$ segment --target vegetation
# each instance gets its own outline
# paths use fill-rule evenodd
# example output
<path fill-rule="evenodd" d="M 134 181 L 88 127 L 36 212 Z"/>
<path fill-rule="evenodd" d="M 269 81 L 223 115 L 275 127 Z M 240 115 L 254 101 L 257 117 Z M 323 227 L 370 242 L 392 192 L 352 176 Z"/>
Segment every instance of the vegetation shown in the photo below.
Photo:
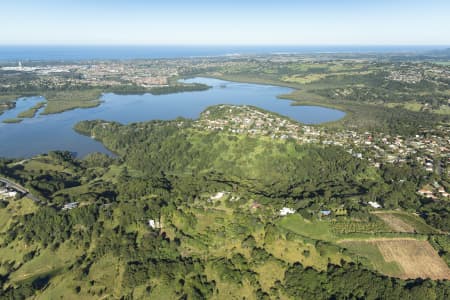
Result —
<path fill-rule="evenodd" d="M 200 91 L 204 91 L 209 89 L 210 88 L 208 85 L 195 83 L 196 84 L 179 84 L 170 86 L 158 87 L 154 87 L 150 89 L 150 93 L 154 95 L 158 95 L 176 93 L 185 92 Z"/>
<path fill-rule="evenodd" d="M 39 109 L 43 108 L 46 104 L 46 102 L 39 102 L 33 107 L 28 110 L 24 111 L 20 113 L 19 112 L 18 118 L 32 118 L 35 116 Z"/>
<path fill-rule="evenodd" d="M 105 92 L 111 92 L 119 94 L 123 94 L 150 93 L 156 95 L 185 92 L 198 91 L 203 91 L 209 89 L 209 86 L 202 84 L 179 84 L 167 86 L 150 88 L 144 88 L 136 86 L 121 86 L 104 89 L 94 88 L 70 89 L 64 90 L 27 92 L 23 94 L 29 95 L 38 94 L 46 98 L 47 102 L 42 102 L 26 111 L 22 112 L 18 115 L 18 118 L 32 118 L 40 108 L 45 107 L 42 115 L 58 113 L 78 108 L 91 108 L 100 105 L 101 101 L 101 95 Z M 5 106 L 9 105 L 7 109 L 11 108 L 9 102 L 5 102 Z M 17 99 L 15 98 L 10 98 L 9 96 L 5 99 Z M 2 106 L 0 106 L 1 111 Z"/>
<path fill-rule="evenodd" d="M 95 138 L 118 155 L 114 158 L 96 152 L 78 160 L 69 152 L 55 151 L 25 160 L 0 159 L 0 177 L 16 182 L 43 201 L 38 203 L 27 197 L 1 197 L 0 206 L 0 298 L 9 299 L 72 299 L 207 299 L 211 298 L 288 299 L 448 299 L 450 294 L 449 244 L 450 212 L 447 201 L 433 201 L 417 194 L 417 190 L 446 175 L 428 174 L 414 165 L 382 164 L 376 167 L 370 161 L 357 158 L 342 148 L 324 143 L 300 144 L 291 138 L 280 139 L 221 131 L 207 131 L 195 125 L 195 121 L 180 118 L 172 121 L 154 121 L 124 125 L 103 120 L 79 122 L 74 128 L 80 133 Z M 417 85 L 406 82 L 417 79 L 394 62 L 295 62 L 277 63 L 261 60 L 239 60 L 237 64 L 225 64 L 201 70 L 188 69 L 193 75 L 202 71 L 220 77 L 284 85 L 301 89 L 286 96 L 302 104 L 316 104 L 335 107 L 350 112 L 343 121 L 327 124 L 326 130 L 344 126 L 360 131 L 368 129 L 394 135 L 413 135 L 419 125 L 429 129 L 449 119 L 444 113 L 436 113 L 442 108 L 446 82 L 426 74 Z M 127 93 L 149 92 L 136 85 L 124 85 L 110 89 L 81 87 L 39 91 L 47 98 L 46 113 L 99 105 L 100 94 L 106 90 Z M 179 85 L 149 90 L 154 94 L 208 89 L 202 85 Z M 210 118 L 225 118 L 222 111 L 211 108 Z M 375 200 L 386 209 L 375 210 L 369 203 Z M 296 212 L 284 216 L 280 212 L 284 207 Z M 417 101 L 408 97 L 408 93 L 419 94 Z M 24 86 L 22 90 L 35 93 L 31 86 Z M 36 114 L 30 110 L 25 115 Z"/>
<path fill-rule="evenodd" d="M 404 135 L 412 135 L 417 128 L 428 128 L 449 120 L 448 97 L 448 83 L 445 78 L 432 75 L 436 65 L 400 62 L 370 62 L 351 61 L 345 62 L 336 60 L 322 61 L 311 59 L 311 61 L 292 61 L 284 63 L 265 61 L 249 60 L 235 64 L 230 63 L 212 70 L 206 70 L 200 74 L 228 80 L 286 86 L 296 89 L 290 94 L 280 97 L 296 101 L 296 105 L 315 105 L 331 107 L 346 111 L 347 115 L 343 120 L 327 125 L 333 127 L 342 127 Z"/>
<path fill-rule="evenodd" d="M 12 118 L 8 119 L 5 119 L 1 122 L 11 124 L 15 123 L 19 123 L 23 121 L 23 119 L 17 118 Z"/>
<path fill-rule="evenodd" d="M 77 108 L 89 108 L 98 106 L 100 103 L 99 99 L 102 93 L 101 90 L 95 89 L 87 89 L 83 90 L 57 91 L 48 91 L 43 94 L 47 101 L 47 104 L 44 111 L 42 113 L 43 115 L 48 114 L 60 113 L 61 112 Z"/>
<path fill-rule="evenodd" d="M 100 297 L 171 298 L 249 297 L 306 297 L 315 292 L 317 298 L 346 297 L 351 294 L 371 298 L 373 287 L 386 295 L 404 295 L 412 298 L 420 293 L 441 295 L 450 289 L 447 282 L 404 280 L 386 277 L 380 273 L 396 275 L 395 270 L 377 254 L 340 242 L 346 239 L 362 240 L 371 237 L 405 237 L 391 230 L 361 202 L 381 198 L 392 206 L 421 209 L 421 203 L 413 198 L 408 202 L 397 202 L 390 194 L 399 188 L 386 183 L 396 174 L 396 170 L 387 168 L 377 170 L 339 148 L 328 146 L 299 145 L 289 140 L 276 140 L 216 132 L 206 132 L 192 126 L 192 120 L 177 119 L 173 121 L 156 121 L 126 125 L 103 121 L 88 121 L 77 124 L 77 131 L 97 138 L 118 154 L 118 159 L 101 154 L 92 154 L 82 160 L 75 159 L 69 152 L 53 152 L 24 161 L 0 160 L 0 174 L 25 186 L 34 195 L 46 200 L 46 204 L 18 207 L 25 199 L 7 201 L 0 210 L 5 229 L 0 235 L 1 272 L 3 285 L 2 298 L 17 298 L 38 295 L 43 298 L 67 297 L 91 299 Z M 284 206 L 292 207 L 298 213 L 279 218 L 279 209 Z M 62 211 L 63 205 L 76 201 L 79 207 Z M 317 282 L 330 287 L 320 292 L 313 288 Z M 322 209 L 334 211 L 331 216 L 319 216 Z M 424 240 L 424 235 L 410 233 L 412 239 Z M 357 275 L 360 285 L 347 285 Z M 409 193 L 415 196 L 415 186 L 421 184 L 420 178 Z M 149 220 L 157 221 L 151 228 Z"/>

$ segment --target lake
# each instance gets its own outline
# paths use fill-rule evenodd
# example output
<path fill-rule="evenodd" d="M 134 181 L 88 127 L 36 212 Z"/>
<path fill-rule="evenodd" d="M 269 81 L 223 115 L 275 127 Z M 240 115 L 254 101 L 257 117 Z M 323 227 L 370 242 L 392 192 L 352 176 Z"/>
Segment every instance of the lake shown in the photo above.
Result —
<path fill-rule="evenodd" d="M 66 150 L 74 152 L 80 157 L 92 152 L 101 152 L 111 154 L 101 143 L 90 138 L 79 134 L 73 130 L 73 126 L 79 121 L 100 119 L 119 122 L 125 124 L 153 120 L 170 120 L 179 117 L 191 118 L 195 119 L 208 106 L 219 104 L 252 105 L 281 114 L 306 124 L 318 124 L 338 120 L 344 117 L 345 113 L 338 110 L 315 106 L 291 106 L 291 101 L 277 99 L 278 95 L 289 93 L 293 90 L 284 87 L 232 82 L 208 78 L 194 78 L 184 81 L 190 83 L 194 82 L 207 84 L 213 87 L 207 91 L 191 92 L 163 95 L 119 95 L 107 93 L 102 96 L 102 103 L 99 107 L 84 109 L 77 109 L 51 115 L 43 115 L 37 114 L 34 118 L 26 119 L 20 123 L 12 124 L 0 123 L 0 156 L 17 158 L 28 157 L 54 150 Z M 0 118 L 0 122 L 6 119 L 15 118 L 17 114 L 33 106 L 44 99 L 40 97 L 20 98 L 16 104 L 16 108 L 6 111 Z"/>

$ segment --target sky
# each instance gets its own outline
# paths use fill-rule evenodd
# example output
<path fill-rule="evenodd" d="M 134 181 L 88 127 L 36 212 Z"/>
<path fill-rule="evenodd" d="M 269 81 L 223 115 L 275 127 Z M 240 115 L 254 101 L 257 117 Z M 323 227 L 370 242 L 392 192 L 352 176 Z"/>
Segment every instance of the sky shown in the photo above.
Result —
<path fill-rule="evenodd" d="M 0 0 L 0 44 L 7 45 L 33 44 L 134 45 L 450 45 L 450 0 L 445 0 L 296 0 L 165 0 L 156 1 L 150 0 Z"/>

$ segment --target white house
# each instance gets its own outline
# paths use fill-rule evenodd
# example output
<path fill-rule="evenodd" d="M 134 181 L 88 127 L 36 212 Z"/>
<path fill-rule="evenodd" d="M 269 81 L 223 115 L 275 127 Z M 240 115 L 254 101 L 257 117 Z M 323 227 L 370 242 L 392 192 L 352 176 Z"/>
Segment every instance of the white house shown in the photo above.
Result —
<path fill-rule="evenodd" d="M 222 198 L 225 194 L 225 192 L 218 192 L 216 195 L 212 196 L 211 195 L 211 200 L 218 200 Z"/>
<path fill-rule="evenodd" d="M 281 210 L 280 208 L 280 213 L 279 211 L 280 216 L 285 216 L 289 214 L 294 214 L 295 212 L 295 210 L 290 208 L 284 207 Z"/>
<path fill-rule="evenodd" d="M 70 210 L 78 207 L 78 202 L 74 202 L 65 204 L 64 205 L 62 209 L 63 210 Z"/>
<path fill-rule="evenodd" d="M 367 203 L 374 208 L 379 209 L 377 208 L 382 208 L 382 207 L 378 202 L 374 202 L 370 201 Z"/>
<path fill-rule="evenodd" d="M 17 193 L 16 191 L 12 191 L 5 189 L 1 189 L 0 192 L 0 196 L 9 197 L 14 197 L 18 194 Z"/>
<path fill-rule="evenodd" d="M 161 225 L 159 221 L 151 219 L 149 219 L 148 223 L 151 228 L 153 229 L 157 229 L 161 228 Z"/>

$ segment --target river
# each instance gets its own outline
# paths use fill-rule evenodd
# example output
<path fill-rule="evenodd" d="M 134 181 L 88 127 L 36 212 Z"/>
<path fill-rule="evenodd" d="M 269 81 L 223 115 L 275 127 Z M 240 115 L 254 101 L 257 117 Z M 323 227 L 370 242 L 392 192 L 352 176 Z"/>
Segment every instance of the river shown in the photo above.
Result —
<path fill-rule="evenodd" d="M 0 118 L 0 156 L 16 158 L 28 157 L 54 150 L 66 150 L 76 153 L 77 157 L 82 157 L 91 152 L 101 152 L 111 154 L 101 143 L 90 138 L 79 134 L 73 130 L 73 126 L 79 121 L 100 119 L 119 122 L 125 124 L 153 120 L 170 120 L 178 117 L 195 118 L 208 106 L 220 104 L 252 105 L 281 114 L 306 124 L 318 124 L 338 120 L 344 117 L 345 113 L 338 110 L 315 106 L 291 106 L 292 101 L 277 99 L 278 95 L 290 93 L 292 89 L 276 86 L 231 82 L 210 78 L 194 78 L 185 81 L 208 84 L 213 87 L 206 91 L 161 95 L 118 95 L 109 93 L 102 96 L 102 104 L 96 108 L 78 109 L 50 115 L 42 115 L 38 114 L 33 118 L 25 119 L 20 123 L 9 124 L 1 123 L 4 119 L 14 118 L 21 112 L 33 106 L 44 99 L 40 97 L 32 97 L 19 99 L 16 104 L 16 108 L 6 111 Z"/>

